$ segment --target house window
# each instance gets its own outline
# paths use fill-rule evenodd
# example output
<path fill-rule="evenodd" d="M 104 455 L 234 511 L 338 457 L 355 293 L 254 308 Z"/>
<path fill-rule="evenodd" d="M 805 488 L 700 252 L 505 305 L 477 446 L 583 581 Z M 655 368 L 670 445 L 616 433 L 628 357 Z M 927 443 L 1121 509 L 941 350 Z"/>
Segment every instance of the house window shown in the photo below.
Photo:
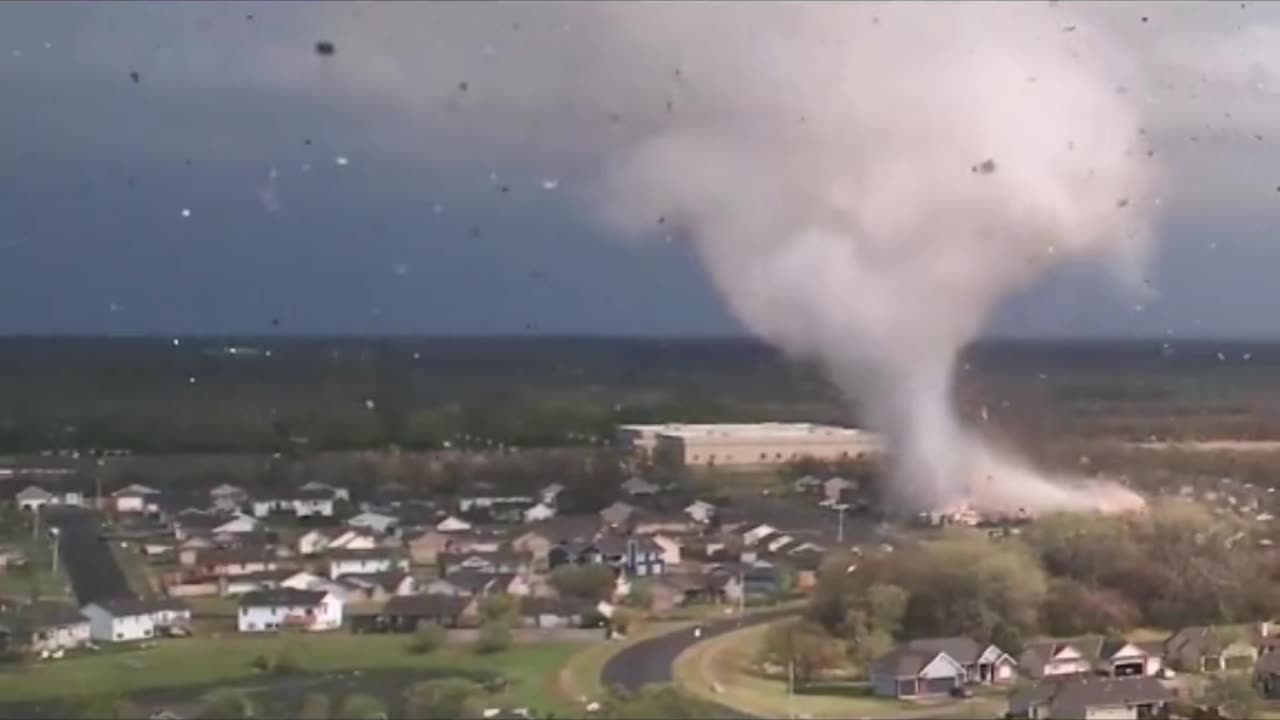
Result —
<path fill-rule="evenodd" d="M 124 638 L 124 633 L 118 631 L 115 635 L 115 639 L 118 640 L 123 640 Z"/>

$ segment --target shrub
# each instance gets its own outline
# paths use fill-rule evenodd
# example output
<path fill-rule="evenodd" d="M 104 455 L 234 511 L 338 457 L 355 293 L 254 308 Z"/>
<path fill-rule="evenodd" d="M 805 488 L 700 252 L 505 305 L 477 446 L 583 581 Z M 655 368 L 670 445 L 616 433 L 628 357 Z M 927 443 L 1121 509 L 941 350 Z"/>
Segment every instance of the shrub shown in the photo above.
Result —
<path fill-rule="evenodd" d="M 443 627 L 435 623 L 428 623 L 419 627 L 409 645 L 410 654 L 421 655 L 430 653 L 441 647 L 447 640 L 447 631 Z"/>
<path fill-rule="evenodd" d="M 481 627 L 475 645 L 475 650 L 479 653 L 485 654 L 503 651 L 509 648 L 512 643 L 512 633 L 510 628 L 504 623 L 500 621 L 491 621 Z"/>

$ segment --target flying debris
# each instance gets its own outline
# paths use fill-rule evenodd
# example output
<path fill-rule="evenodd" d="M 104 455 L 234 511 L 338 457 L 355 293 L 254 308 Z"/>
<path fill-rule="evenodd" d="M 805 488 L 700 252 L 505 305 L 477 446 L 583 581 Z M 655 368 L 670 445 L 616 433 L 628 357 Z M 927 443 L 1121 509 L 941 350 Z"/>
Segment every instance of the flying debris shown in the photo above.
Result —
<path fill-rule="evenodd" d="M 988 159 L 971 167 L 971 172 L 978 174 L 989 175 L 994 173 L 996 169 L 996 164 L 994 159 Z"/>
<path fill-rule="evenodd" d="M 130 80 L 135 84 L 140 84 L 140 73 L 137 71 L 130 71 L 129 76 Z"/>
<path fill-rule="evenodd" d="M 333 56 L 336 52 L 336 48 L 333 42 L 329 41 L 317 41 L 315 44 L 315 51 L 318 55 L 325 56 Z"/>

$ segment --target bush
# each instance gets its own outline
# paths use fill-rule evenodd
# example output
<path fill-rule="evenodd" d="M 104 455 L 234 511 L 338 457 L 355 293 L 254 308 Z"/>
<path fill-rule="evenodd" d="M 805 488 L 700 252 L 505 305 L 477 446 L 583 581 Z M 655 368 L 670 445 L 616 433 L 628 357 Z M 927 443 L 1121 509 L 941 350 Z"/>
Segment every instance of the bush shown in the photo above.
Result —
<path fill-rule="evenodd" d="M 479 653 L 485 654 L 503 651 L 509 648 L 512 643 L 512 630 L 502 621 L 491 621 L 482 626 L 476 639 L 475 650 Z"/>
<path fill-rule="evenodd" d="M 338 716 L 350 720 L 379 720 L 387 717 L 387 709 L 384 703 L 372 696 L 363 694 L 354 694 L 347 697 L 342 704 Z"/>
<path fill-rule="evenodd" d="M 468 680 L 456 678 L 448 678 L 421 682 L 414 685 L 406 692 L 405 712 L 408 717 L 421 720 L 450 719 L 466 717 L 473 714 L 476 698 L 482 689 L 475 683 Z"/>
<path fill-rule="evenodd" d="M 297 716 L 300 720 L 328 720 L 332 715 L 332 705 L 329 697 L 322 693 L 309 693 L 304 698 Z"/>
<path fill-rule="evenodd" d="M 410 654 L 421 655 L 430 653 L 444 645 L 447 639 L 447 631 L 441 626 L 435 623 L 427 623 L 419 627 L 409 645 Z"/>

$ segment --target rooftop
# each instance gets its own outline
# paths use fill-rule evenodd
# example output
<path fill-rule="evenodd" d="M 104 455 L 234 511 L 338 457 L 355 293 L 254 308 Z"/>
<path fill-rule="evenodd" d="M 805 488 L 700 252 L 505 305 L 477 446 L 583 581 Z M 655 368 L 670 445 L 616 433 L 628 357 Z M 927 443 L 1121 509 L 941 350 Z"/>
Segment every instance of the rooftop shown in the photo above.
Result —
<path fill-rule="evenodd" d="M 819 436 L 854 438 L 871 435 L 869 433 L 856 429 L 810 423 L 793 423 L 766 422 L 758 423 L 685 424 L 681 423 L 671 423 L 651 425 L 623 425 L 621 429 L 648 435 L 661 435 L 688 438 L 729 437 L 750 437 L 789 438 Z"/>

